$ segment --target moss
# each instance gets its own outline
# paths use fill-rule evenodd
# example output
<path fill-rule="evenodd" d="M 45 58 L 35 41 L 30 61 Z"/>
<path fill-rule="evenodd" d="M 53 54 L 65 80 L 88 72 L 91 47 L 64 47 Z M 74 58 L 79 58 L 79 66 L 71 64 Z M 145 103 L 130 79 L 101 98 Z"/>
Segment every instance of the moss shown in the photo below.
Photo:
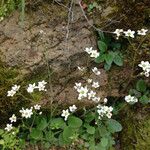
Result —
<path fill-rule="evenodd" d="M 10 90 L 12 85 L 15 84 L 20 84 L 22 76 L 21 75 L 21 74 L 17 68 L 10 68 L 2 63 L 1 61 L 0 64 L 0 114 L 1 118 L 0 122 L 4 120 L 3 119 L 7 118 L 7 115 L 15 110 L 16 107 L 17 97 L 13 96 L 15 97 L 11 98 L 7 97 L 7 91 Z"/>
<path fill-rule="evenodd" d="M 48 76 L 47 72 L 42 70 L 40 71 L 38 70 L 31 74 L 27 76 L 22 74 L 19 68 L 11 68 L 5 65 L 4 63 L 0 62 L 0 117 L 0 122 L 2 125 L 2 122 L 7 122 L 8 118 L 13 114 L 11 113 L 18 113 L 18 110 L 23 107 L 27 107 L 31 105 L 33 104 L 31 103 L 36 103 L 40 101 L 44 95 L 43 96 L 42 92 L 35 92 L 32 96 L 26 92 L 26 86 L 30 83 L 39 82 L 37 81 L 43 80 L 47 80 Z M 12 97 L 7 97 L 7 91 L 11 89 L 12 85 L 13 85 L 16 84 L 21 85 L 20 92 L 20 93 L 24 95 L 27 99 L 26 99 L 20 95 L 15 95 Z M 28 100 L 30 99 L 33 99 L 33 101 Z"/>
<path fill-rule="evenodd" d="M 140 150 L 144 149 L 145 150 L 149 150 L 150 146 L 150 113 L 149 113 L 147 108 L 138 108 L 137 110 L 129 109 L 127 114 L 122 121 L 123 126 L 123 130 L 120 137 L 121 141 L 121 149 L 124 150 Z"/>

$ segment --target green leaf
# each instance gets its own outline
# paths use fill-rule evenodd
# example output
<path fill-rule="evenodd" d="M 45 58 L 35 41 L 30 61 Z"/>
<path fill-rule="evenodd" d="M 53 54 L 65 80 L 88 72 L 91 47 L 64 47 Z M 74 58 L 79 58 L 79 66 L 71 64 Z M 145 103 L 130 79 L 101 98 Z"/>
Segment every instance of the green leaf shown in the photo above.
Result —
<path fill-rule="evenodd" d="M 93 6 L 96 7 L 98 5 L 97 2 L 93 2 Z"/>
<path fill-rule="evenodd" d="M 147 87 L 146 88 L 146 84 L 145 81 L 141 79 L 141 80 L 138 81 L 136 85 L 136 89 L 141 92 L 145 92 Z"/>
<path fill-rule="evenodd" d="M 0 129 L 0 134 L 1 136 L 4 132 L 4 130 Z"/>
<path fill-rule="evenodd" d="M 102 41 L 98 41 L 98 47 L 100 51 L 100 52 L 104 53 L 107 49 L 107 45 Z"/>
<path fill-rule="evenodd" d="M 113 57 L 114 59 L 113 54 L 114 53 L 107 53 L 109 54 L 105 54 L 105 60 L 108 65 L 111 65 L 113 61 Z"/>
<path fill-rule="evenodd" d="M 141 97 L 141 93 L 135 89 L 130 89 L 129 92 L 130 95 L 133 95 L 138 98 L 139 97 Z"/>
<path fill-rule="evenodd" d="M 38 123 L 37 127 L 39 130 L 44 130 L 48 125 L 46 118 L 41 118 L 39 124 Z"/>
<path fill-rule="evenodd" d="M 93 4 L 90 4 L 89 7 L 90 11 L 91 10 L 94 8 Z"/>
<path fill-rule="evenodd" d="M 111 66 L 112 65 L 108 65 L 107 63 L 104 64 L 104 68 L 106 71 L 110 70 Z"/>
<path fill-rule="evenodd" d="M 108 133 L 106 126 L 102 125 L 100 125 L 97 130 L 96 133 L 99 138 L 99 135 L 101 135 L 101 137 L 107 136 L 111 133 L 109 131 Z"/>
<path fill-rule="evenodd" d="M 68 123 L 69 127 L 74 128 L 79 128 L 82 124 L 82 120 L 80 118 L 73 116 L 69 116 L 68 121 Z"/>
<path fill-rule="evenodd" d="M 51 120 L 50 128 L 51 127 L 53 129 L 63 129 L 66 125 L 66 124 L 62 118 L 55 118 Z"/>
<path fill-rule="evenodd" d="M 104 62 L 105 58 L 105 54 L 102 54 L 98 56 L 95 60 L 96 63 L 99 63 Z"/>
<path fill-rule="evenodd" d="M 33 128 L 30 134 L 30 137 L 33 139 L 39 140 L 43 138 L 43 132 L 40 130 Z"/>
<path fill-rule="evenodd" d="M 121 56 L 117 54 L 116 56 L 115 54 L 114 60 L 113 60 L 115 64 L 119 66 L 123 66 L 123 60 Z"/>
<path fill-rule="evenodd" d="M 111 46 L 113 49 L 114 50 L 119 50 L 121 48 L 121 44 L 120 43 L 116 43 L 112 42 L 111 45 Z"/>
<path fill-rule="evenodd" d="M 95 150 L 107 150 L 107 148 L 102 146 L 100 142 L 98 145 L 97 143 Z"/>
<path fill-rule="evenodd" d="M 75 133 L 73 128 L 67 126 L 67 127 L 64 128 L 63 134 L 63 138 L 66 142 L 70 143 L 71 141 L 71 137 L 73 137 L 74 133 Z"/>
<path fill-rule="evenodd" d="M 94 134 L 95 132 L 95 128 L 89 125 L 88 127 L 87 125 L 87 132 L 90 134 Z"/>
<path fill-rule="evenodd" d="M 148 96 L 144 95 L 138 100 L 143 104 L 147 104 L 150 103 L 150 98 Z"/>
<path fill-rule="evenodd" d="M 104 33 L 100 31 L 98 33 L 101 40 L 102 41 L 104 42 L 105 38 Z"/>
<path fill-rule="evenodd" d="M 106 124 L 108 129 L 111 133 L 120 132 L 122 129 L 122 125 L 117 121 L 113 119 L 110 119 L 106 121 Z"/>
<path fill-rule="evenodd" d="M 86 114 L 85 118 L 85 122 L 88 122 L 89 123 L 95 119 L 95 115 L 92 111 L 91 113 Z"/>
<path fill-rule="evenodd" d="M 102 139 L 101 137 L 101 144 L 103 147 L 107 147 L 108 143 L 108 138 L 103 137 Z"/>
<path fill-rule="evenodd" d="M 45 138 L 48 140 L 52 139 L 51 140 L 54 138 L 54 133 L 51 131 L 45 131 Z"/>
<path fill-rule="evenodd" d="M 3 139 L 0 140 L 0 145 L 4 145 L 4 143 L 5 143 Z"/>

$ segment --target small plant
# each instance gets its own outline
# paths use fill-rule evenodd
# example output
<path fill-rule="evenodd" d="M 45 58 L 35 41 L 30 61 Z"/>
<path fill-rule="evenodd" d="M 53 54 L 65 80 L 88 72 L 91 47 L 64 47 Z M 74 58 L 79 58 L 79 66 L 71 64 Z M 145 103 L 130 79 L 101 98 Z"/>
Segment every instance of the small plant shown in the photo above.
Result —
<path fill-rule="evenodd" d="M 4 18 L 10 14 L 11 12 L 17 8 L 21 9 L 21 14 L 20 17 L 22 23 L 24 19 L 24 15 L 25 11 L 24 13 L 25 9 L 25 0 L 5 0 L 7 1 L 3 0 L 0 2 L 0 22 L 4 20 Z"/>
<path fill-rule="evenodd" d="M 88 5 L 88 12 L 94 11 L 93 10 L 94 8 L 98 8 L 98 6 L 97 2 L 94 2 Z"/>
<path fill-rule="evenodd" d="M 120 51 L 121 47 L 121 44 L 118 42 L 114 41 L 109 37 L 103 37 L 105 36 L 101 34 L 100 39 L 99 38 L 97 45 L 98 43 L 98 48 L 100 52 L 99 58 L 98 56 L 95 60 L 96 63 L 100 63 L 104 62 L 104 66 L 105 70 L 110 70 L 110 69 L 112 65 L 112 64 L 116 64 L 118 66 L 123 66 L 123 57 Z"/>
<path fill-rule="evenodd" d="M 140 79 L 141 80 L 138 80 L 136 84 L 136 88 L 134 89 L 130 89 L 129 94 L 132 95 L 138 99 L 139 99 L 139 102 L 143 104 L 147 104 L 150 103 L 150 91 L 144 80 Z"/>

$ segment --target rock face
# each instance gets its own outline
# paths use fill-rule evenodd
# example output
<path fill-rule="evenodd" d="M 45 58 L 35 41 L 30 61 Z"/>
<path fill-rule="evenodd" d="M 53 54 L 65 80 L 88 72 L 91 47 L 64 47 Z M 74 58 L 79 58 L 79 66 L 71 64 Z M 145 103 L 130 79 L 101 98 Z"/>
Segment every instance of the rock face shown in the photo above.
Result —
<path fill-rule="evenodd" d="M 0 44 L 1 42 L 0 51 L 0 58 L 3 65 L 4 63 L 6 67 L 9 71 L 9 68 L 16 68 L 17 71 L 19 71 L 19 75 L 14 77 L 16 79 L 10 82 L 7 77 L 2 84 L 3 88 L 6 81 L 9 82 L 8 86 L 2 89 L 3 93 L 7 93 L 7 91 L 11 88 L 11 84 L 15 84 L 19 82 L 17 82 L 16 77 L 20 79 L 20 73 L 22 78 L 19 83 L 20 85 L 23 81 L 23 84 L 27 86 L 28 83 L 33 83 L 34 81 L 38 81 L 40 75 L 40 79 L 50 80 L 50 97 L 54 98 L 61 103 L 63 102 L 72 103 L 77 102 L 77 94 L 73 88 L 74 82 L 78 82 L 78 79 L 84 82 L 88 77 L 92 76 L 89 72 L 88 68 L 83 74 L 77 68 L 77 66 L 92 66 L 92 63 L 89 61 L 88 56 L 84 51 L 85 47 L 96 46 L 96 39 L 93 30 L 90 28 L 85 19 L 80 8 L 75 6 L 72 13 L 71 19 L 68 24 L 67 10 L 61 6 L 52 4 L 49 6 L 43 3 L 42 5 L 37 8 L 34 12 L 27 11 L 23 24 L 22 26 L 19 20 L 20 16 L 19 12 L 15 12 L 9 17 L 3 21 L 0 25 Z M 101 76 L 97 80 L 101 82 L 101 89 L 98 94 L 102 97 L 107 96 L 107 92 L 104 91 L 107 85 L 107 76 L 105 71 L 101 68 Z M 13 105 L 10 99 L 7 101 L 5 96 L 1 94 L 1 106 L 7 102 L 7 106 L 12 107 L 9 102 Z M 45 106 L 49 101 L 49 97 L 47 97 L 46 100 L 41 98 L 39 103 L 41 103 Z M 6 110 L 6 108 L 0 107 Z M 83 78 L 81 77 L 86 76 Z"/>
<path fill-rule="evenodd" d="M 66 62 L 70 61 L 70 58 L 78 54 L 82 54 L 84 48 L 90 46 L 95 45 L 95 39 L 91 31 L 88 29 L 86 21 L 84 21 L 79 17 L 83 14 L 77 8 L 77 14 L 72 18 L 73 20 L 70 25 L 67 26 L 66 15 L 66 11 L 57 5 L 53 5 L 55 6 L 49 7 L 50 11 L 47 15 L 46 12 L 41 12 L 44 10 L 38 10 L 33 13 L 26 14 L 26 16 L 24 24 L 24 28 L 21 28 L 19 20 L 19 13 L 15 11 L 15 13 L 0 24 L 0 37 L 1 47 L 0 49 L 2 54 L 1 56 L 1 60 L 6 63 L 10 66 L 18 66 L 22 69 L 29 69 L 26 71 L 34 70 L 38 66 L 42 66 L 44 63 L 44 54 L 49 62 L 55 66 L 53 69 L 57 69 L 58 66 L 62 65 L 62 62 Z M 56 9 L 59 12 L 55 12 Z"/>
<path fill-rule="evenodd" d="M 94 32 L 85 19 L 79 6 L 74 6 L 70 17 L 68 14 L 68 9 L 67 9 L 61 5 L 42 3 L 40 6 L 34 7 L 32 11 L 27 9 L 25 19 L 22 26 L 20 20 L 20 13 L 16 11 L 9 17 L 0 23 L 0 103 L 0 122 L 6 119 L 14 112 L 23 106 L 28 106 L 29 102 L 22 97 L 16 98 L 18 97 L 9 98 L 6 96 L 7 92 L 13 84 L 20 84 L 26 87 L 28 83 L 32 83 L 44 79 L 49 82 L 47 95 L 43 99 L 43 95 L 38 95 L 35 101 L 45 106 L 49 107 L 51 97 L 55 102 L 64 105 L 72 103 L 78 103 L 77 94 L 73 87 L 75 82 L 81 82 L 85 83 L 86 79 L 96 77 L 91 73 L 89 68 L 94 67 L 94 64 L 90 62 L 87 55 L 83 50 L 87 47 L 92 47 L 96 48 L 96 38 Z M 145 5 L 149 16 L 148 8 L 149 0 L 141 1 L 140 2 L 125 0 L 127 1 L 120 0 L 116 2 L 115 0 L 106 1 L 108 7 L 104 5 L 101 11 L 101 18 L 99 14 L 93 17 L 94 23 L 99 26 L 101 26 L 101 20 L 104 24 L 104 27 L 108 27 L 110 31 L 111 31 L 119 27 L 124 29 L 132 27 L 132 25 L 138 27 L 143 25 L 144 20 L 148 20 L 144 15 L 140 25 L 137 20 L 132 13 L 134 13 L 141 20 L 141 14 L 143 15 Z M 132 118 L 123 122 L 124 124 L 124 131 L 122 132 L 121 139 L 122 150 L 132 150 L 134 149 L 139 150 L 143 149 L 148 150 L 150 137 L 149 132 L 150 119 L 148 115 L 141 117 L 139 113 L 138 117 L 131 122 Z M 126 64 L 123 69 L 114 68 L 108 75 L 101 66 L 97 66 L 102 74 L 95 79 L 100 82 L 101 87 L 98 91 L 98 95 L 101 97 L 111 96 L 115 97 L 124 96 L 119 91 L 125 78 L 128 80 L 131 71 L 131 67 Z M 84 72 L 80 72 L 77 68 L 77 66 L 88 66 Z M 117 17 L 115 17 L 114 21 L 109 19 L 113 12 Z M 78 106 L 89 105 L 89 103 L 84 102 L 84 104 Z M 119 8 L 123 9 L 119 14 L 118 12 Z M 127 137 L 131 139 L 133 144 L 129 143 L 131 142 Z M 128 18 L 128 14 L 132 16 L 131 18 Z M 132 9 L 134 4 L 136 9 Z M 131 8 L 127 12 L 126 11 L 127 8 Z M 25 90 L 21 91 L 27 94 Z M 123 12 L 123 17 L 120 17 Z M 118 22 L 118 17 L 121 21 Z M 140 7 L 141 12 L 138 11 Z M 91 24 L 92 20 L 89 20 Z"/>

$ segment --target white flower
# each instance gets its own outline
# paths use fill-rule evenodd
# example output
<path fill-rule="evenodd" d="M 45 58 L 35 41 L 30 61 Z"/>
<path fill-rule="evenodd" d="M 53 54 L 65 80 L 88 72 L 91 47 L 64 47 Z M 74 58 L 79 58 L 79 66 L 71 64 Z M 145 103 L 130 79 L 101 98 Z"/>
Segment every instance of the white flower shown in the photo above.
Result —
<path fill-rule="evenodd" d="M 99 104 L 100 105 L 97 105 L 98 110 L 99 109 L 103 106 Z"/>
<path fill-rule="evenodd" d="M 109 101 L 108 100 L 107 98 L 104 98 L 104 102 L 105 104 Z"/>
<path fill-rule="evenodd" d="M 81 88 L 81 85 L 83 84 L 79 83 L 75 83 L 75 84 L 74 88 L 77 89 Z"/>
<path fill-rule="evenodd" d="M 91 70 L 96 74 L 94 75 L 100 75 L 101 74 L 97 67 L 95 67 Z"/>
<path fill-rule="evenodd" d="M 39 112 L 39 115 L 43 114 L 41 113 L 43 112 Z"/>
<path fill-rule="evenodd" d="M 47 83 L 48 82 L 45 82 L 44 80 L 40 82 L 38 82 L 38 86 L 36 87 L 40 90 L 38 91 L 46 91 L 45 86 Z"/>
<path fill-rule="evenodd" d="M 96 94 L 97 93 L 91 90 L 88 94 L 88 99 L 94 98 Z"/>
<path fill-rule="evenodd" d="M 82 87 L 78 89 L 77 90 L 79 94 L 78 99 L 81 100 L 83 98 L 87 97 L 88 90 L 86 86 L 84 87 Z"/>
<path fill-rule="evenodd" d="M 138 66 L 142 68 L 144 72 L 145 71 L 150 70 L 150 63 L 147 61 L 141 61 L 141 62 Z"/>
<path fill-rule="evenodd" d="M 12 124 L 7 124 L 5 128 L 5 130 L 9 131 L 8 132 L 12 130 L 13 129 Z"/>
<path fill-rule="evenodd" d="M 42 30 L 40 30 L 40 34 L 43 34 L 45 32 Z"/>
<path fill-rule="evenodd" d="M 68 108 L 67 110 L 63 110 L 61 116 L 64 117 L 65 122 L 70 114 Z"/>
<path fill-rule="evenodd" d="M 103 105 L 105 106 L 99 105 L 96 107 L 98 108 L 97 112 L 99 115 L 99 119 L 103 119 L 101 118 L 104 117 L 111 118 L 112 117 L 112 113 L 113 109 L 110 105 L 110 107 Z"/>
<path fill-rule="evenodd" d="M 12 90 L 17 92 L 20 88 L 20 85 L 14 85 L 12 88 Z"/>
<path fill-rule="evenodd" d="M 91 48 L 85 48 L 87 49 L 83 50 L 89 54 L 91 54 L 93 50 L 93 47 L 89 47 Z"/>
<path fill-rule="evenodd" d="M 106 116 L 110 119 L 112 117 L 112 113 L 107 113 Z"/>
<path fill-rule="evenodd" d="M 70 112 L 75 112 L 77 108 L 75 105 L 69 107 Z"/>
<path fill-rule="evenodd" d="M 78 70 L 83 71 L 85 70 L 85 67 L 82 67 L 78 66 L 78 68 L 77 66 Z"/>
<path fill-rule="evenodd" d="M 87 79 L 87 81 L 89 84 L 92 83 L 92 79 Z"/>
<path fill-rule="evenodd" d="M 35 106 L 34 104 L 34 109 L 36 110 L 40 110 L 41 106 L 41 105 L 36 104 Z"/>
<path fill-rule="evenodd" d="M 144 74 L 147 78 L 148 77 L 150 76 L 149 72 L 144 72 Z"/>
<path fill-rule="evenodd" d="M 113 111 L 113 107 L 109 106 L 111 107 L 108 107 L 108 111 L 111 112 Z"/>
<path fill-rule="evenodd" d="M 17 116 L 16 118 L 15 114 L 13 114 L 12 117 L 11 117 L 8 119 L 12 122 L 10 123 L 15 122 L 16 122 Z"/>
<path fill-rule="evenodd" d="M 0 22 L 4 20 L 4 17 L 0 17 Z"/>
<path fill-rule="evenodd" d="M 112 33 L 116 34 L 117 38 L 117 40 L 123 31 L 123 29 L 117 29 Z"/>
<path fill-rule="evenodd" d="M 147 61 L 141 61 L 141 62 L 138 66 L 142 68 L 143 69 L 143 73 L 141 74 L 143 74 L 147 77 L 149 77 L 150 69 L 150 63 Z"/>
<path fill-rule="evenodd" d="M 93 50 L 90 56 L 90 57 L 95 58 L 97 58 L 99 56 L 99 52 L 96 51 L 98 50 Z"/>
<path fill-rule="evenodd" d="M 12 90 L 11 90 L 7 92 L 7 96 L 9 97 L 13 97 L 15 95 L 16 91 Z"/>
<path fill-rule="evenodd" d="M 127 31 L 124 31 L 125 36 L 129 37 L 134 38 L 135 31 L 131 31 L 129 28 Z"/>
<path fill-rule="evenodd" d="M 93 82 L 92 87 L 97 88 L 100 86 L 98 82 Z"/>
<path fill-rule="evenodd" d="M 127 96 L 125 96 L 125 101 L 129 103 L 134 103 L 138 102 L 138 99 L 136 97 L 129 95 Z"/>
<path fill-rule="evenodd" d="M 31 118 L 32 113 L 33 114 L 32 110 L 32 106 L 30 109 L 26 109 L 22 108 L 23 109 L 18 112 L 20 112 L 22 117 L 27 118 Z"/>
<path fill-rule="evenodd" d="M 32 84 L 29 84 L 28 89 L 27 87 L 27 92 L 30 93 L 32 93 L 36 87 L 35 84 L 36 83 Z"/>
<path fill-rule="evenodd" d="M 146 32 L 149 30 L 145 29 L 142 29 L 137 31 L 138 33 L 136 34 L 141 35 L 146 35 Z"/>
<path fill-rule="evenodd" d="M 100 97 L 94 97 L 93 96 L 92 101 L 97 102 L 101 101 L 100 100 Z"/>
<path fill-rule="evenodd" d="M 11 89 L 11 90 L 7 92 L 7 96 L 9 97 L 9 96 L 13 97 L 19 89 L 21 87 L 17 85 L 14 85 Z"/>

